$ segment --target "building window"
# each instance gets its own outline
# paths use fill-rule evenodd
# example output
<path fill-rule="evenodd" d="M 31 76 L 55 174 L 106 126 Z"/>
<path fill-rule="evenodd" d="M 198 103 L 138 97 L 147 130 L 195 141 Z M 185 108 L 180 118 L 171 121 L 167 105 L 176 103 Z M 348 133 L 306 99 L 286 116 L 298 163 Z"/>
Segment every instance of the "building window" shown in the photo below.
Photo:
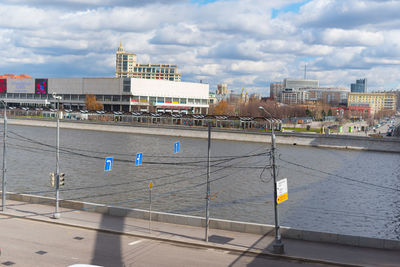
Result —
<path fill-rule="evenodd" d="M 131 90 L 131 83 L 130 78 L 124 78 L 123 81 L 123 92 L 130 92 Z"/>

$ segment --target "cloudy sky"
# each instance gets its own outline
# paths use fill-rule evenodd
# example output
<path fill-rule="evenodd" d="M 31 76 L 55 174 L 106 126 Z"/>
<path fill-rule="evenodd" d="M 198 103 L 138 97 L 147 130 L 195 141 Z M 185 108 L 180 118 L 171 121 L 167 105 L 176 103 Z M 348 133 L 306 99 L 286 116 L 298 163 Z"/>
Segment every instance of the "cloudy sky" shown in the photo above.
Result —
<path fill-rule="evenodd" d="M 320 86 L 334 86 L 347 87 L 358 78 L 367 77 L 369 90 L 385 90 L 400 87 L 400 1 L 369 0 L 220 0 L 18 0 L 2 0 L 0 4 L 0 73 L 26 74 L 37 77 L 113 77 L 115 73 L 115 53 L 121 41 L 126 51 L 137 53 L 139 63 L 166 63 L 178 65 L 183 81 L 206 82 L 210 84 L 210 89 L 214 91 L 218 83 L 227 83 L 229 88 L 238 91 L 244 87 L 250 92 L 259 92 L 263 95 L 269 95 L 269 82 L 282 81 L 285 77 L 302 78 L 307 63 L 307 78 L 320 80 Z"/>

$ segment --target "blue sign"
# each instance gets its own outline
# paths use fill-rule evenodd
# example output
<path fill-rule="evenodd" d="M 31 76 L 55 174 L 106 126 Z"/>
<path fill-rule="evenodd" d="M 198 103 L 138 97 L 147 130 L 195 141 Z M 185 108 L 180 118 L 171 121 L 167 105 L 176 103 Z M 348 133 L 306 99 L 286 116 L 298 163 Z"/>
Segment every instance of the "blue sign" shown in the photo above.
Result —
<path fill-rule="evenodd" d="M 105 160 L 104 172 L 105 171 L 111 171 L 112 169 L 113 161 L 113 157 L 107 157 Z"/>
<path fill-rule="evenodd" d="M 174 143 L 174 153 L 178 153 L 179 151 L 180 144 L 178 140 L 177 142 Z"/>
<path fill-rule="evenodd" d="M 136 166 L 141 165 L 142 165 L 142 163 L 143 153 L 137 153 L 136 158 Z"/>

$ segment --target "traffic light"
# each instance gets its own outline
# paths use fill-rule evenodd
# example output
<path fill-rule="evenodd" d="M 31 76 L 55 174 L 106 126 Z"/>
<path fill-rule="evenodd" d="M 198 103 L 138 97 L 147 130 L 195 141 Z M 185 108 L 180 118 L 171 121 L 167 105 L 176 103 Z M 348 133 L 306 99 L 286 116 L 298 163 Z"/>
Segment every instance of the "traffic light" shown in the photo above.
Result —
<path fill-rule="evenodd" d="M 66 173 L 60 173 L 59 176 L 59 186 L 64 186 L 65 182 L 65 176 L 64 178 L 65 174 Z"/>
<path fill-rule="evenodd" d="M 50 182 L 52 187 L 56 186 L 55 185 L 55 174 L 53 173 L 51 173 L 49 174 L 50 178 Z"/>

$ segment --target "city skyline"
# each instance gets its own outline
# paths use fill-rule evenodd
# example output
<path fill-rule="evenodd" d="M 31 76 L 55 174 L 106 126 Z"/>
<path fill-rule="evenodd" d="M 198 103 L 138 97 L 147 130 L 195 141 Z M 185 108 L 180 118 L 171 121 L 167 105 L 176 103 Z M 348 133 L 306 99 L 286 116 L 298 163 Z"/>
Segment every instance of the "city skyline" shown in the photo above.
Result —
<path fill-rule="evenodd" d="M 307 79 L 319 80 L 322 86 L 349 87 L 356 79 L 367 78 L 369 90 L 382 90 L 400 87 L 400 62 L 399 29 L 400 20 L 395 11 L 400 9 L 400 1 L 346 1 L 324 0 L 293 1 L 289 0 L 279 1 L 244 0 L 240 1 L 197 1 L 193 0 L 145 1 L 78 1 L 70 0 L 55 1 L 43 0 L 30 1 L 24 0 L 4 0 L 0 6 L 0 13 L 3 19 L 0 23 L 1 53 L 0 73 L 27 74 L 37 78 L 56 77 L 115 77 L 115 53 L 121 41 L 127 51 L 137 54 L 139 63 L 163 62 L 178 65 L 184 81 L 209 83 L 211 92 L 217 88 L 217 84 L 224 83 L 231 89 L 238 91 L 243 88 L 252 93 L 268 94 L 270 82 L 281 82 L 285 78 L 302 78 L 304 74 L 304 65 L 307 64 Z"/>

